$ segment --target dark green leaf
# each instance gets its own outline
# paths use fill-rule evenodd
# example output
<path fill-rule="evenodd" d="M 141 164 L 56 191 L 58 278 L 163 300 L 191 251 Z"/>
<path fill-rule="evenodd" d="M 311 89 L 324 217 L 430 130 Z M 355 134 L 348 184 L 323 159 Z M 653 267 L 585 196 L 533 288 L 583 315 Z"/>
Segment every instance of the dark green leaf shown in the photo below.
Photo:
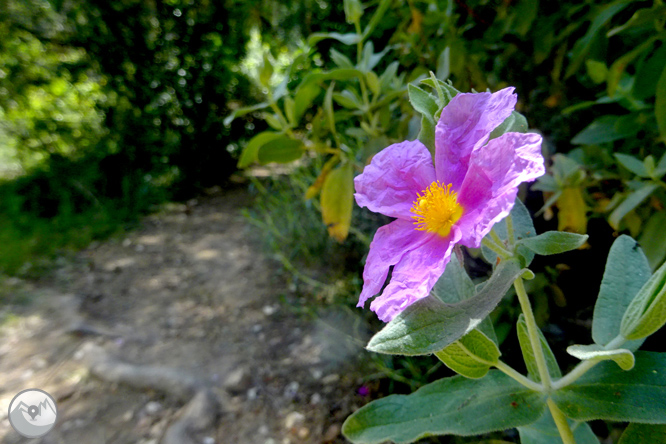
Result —
<path fill-rule="evenodd" d="M 608 115 L 599 118 L 594 121 L 573 138 L 571 142 L 577 145 L 593 145 L 610 142 L 634 136 L 639 132 L 642 126 L 638 115 L 630 114 L 622 116 Z"/>
<path fill-rule="evenodd" d="M 656 88 L 655 111 L 658 126 L 662 141 L 666 144 L 666 66 L 665 66 L 658 81 Z"/>
<path fill-rule="evenodd" d="M 358 410 L 345 421 L 341 432 L 354 444 L 378 444 L 387 441 L 398 443 L 409 443 L 426 436 L 447 434 L 464 435 L 473 435 L 525 425 L 535 422 L 544 412 L 546 399 L 545 395 L 527 389 L 499 371 L 490 371 L 485 378 L 477 380 L 466 379 L 460 376 L 443 379 L 427 385 L 409 395 L 393 395 L 374 401 Z"/>
<path fill-rule="evenodd" d="M 512 111 L 512 113 L 496 128 L 490 133 L 489 139 L 491 140 L 500 136 L 508 132 L 513 132 L 526 133 L 528 129 L 528 124 L 526 118 L 521 114 L 516 111 Z"/>
<path fill-rule="evenodd" d="M 317 84 L 308 84 L 299 86 L 294 98 L 295 103 L 294 108 L 294 117 L 296 124 L 298 123 L 304 114 L 321 91 L 321 89 Z"/>
<path fill-rule="evenodd" d="M 619 444 L 639 444 L 666 443 L 666 425 L 660 424 L 629 424 L 622 435 L 618 443 Z"/>
<path fill-rule="evenodd" d="M 619 225 L 624 216 L 639 205 L 651 194 L 659 187 L 656 183 L 646 182 L 639 189 L 633 192 L 613 211 L 609 217 L 609 222 L 612 227 L 617 230 L 619 229 Z"/>
<path fill-rule="evenodd" d="M 304 147 L 302 141 L 284 136 L 283 137 L 269 141 L 260 147 L 258 153 L 257 158 L 260 163 L 264 164 L 272 162 L 283 163 L 287 163 L 298 159 L 304 154 Z"/>
<path fill-rule="evenodd" d="M 233 111 L 231 114 L 224 118 L 223 123 L 226 127 L 236 118 L 249 113 L 255 111 L 266 108 L 266 107 L 270 106 L 270 102 L 264 102 L 248 107 L 239 108 Z"/>
<path fill-rule="evenodd" d="M 530 213 L 520 200 L 516 199 L 514 206 L 510 213 L 512 218 L 513 224 L 515 241 L 517 241 L 535 236 L 535 231 Z M 523 266 L 526 267 L 530 264 L 534 257 L 534 253 L 525 247 L 519 245 L 516 250 L 523 261 Z M 493 229 L 503 241 L 508 241 L 508 237 L 506 225 L 506 219 L 503 219 L 494 225 Z M 496 253 L 482 245 L 482 253 L 484 257 L 489 263 L 494 265 L 497 261 L 497 257 Z"/>
<path fill-rule="evenodd" d="M 374 30 L 377 25 L 379 24 L 385 13 L 391 5 L 391 0 L 380 0 L 379 6 L 373 15 L 370 21 L 366 27 L 363 32 L 363 40 L 367 39 Z"/>
<path fill-rule="evenodd" d="M 635 76 L 639 81 L 634 82 L 632 94 L 637 100 L 644 100 L 654 96 L 656 92 L 657 85 L 662 72 L 666 67 L 666 45 L 663 45 L 658 49 L 646 60 L 639 66 Z M 662 10 L 666 11 L 666 5 L 662 5 Z"/>
<path fill-rule="evenodd" d="M 481 378 L 487 374 L 491 366 L 497 363 L 498 359 L 501 354 L 497 346 L 493 341 L 478 330 L 474 329 L 454 343 L 439 351 L 434 353 L 447 367 L 465 377 L 473 379 Z"/>
<path fill-rule="evenodd" d="M 664 234 L 664 227 L 666 227 L 666 211 L 662 210 L 652 215 L 645 226 L 639 240 L 640 245 L 642 246 L 651 268 L 656 269 L 662 262 L 666 256 L 666 237 Z"/>
<path fill-rule="evenodd" d="M 476 327 L 497 305 L 514 281 L 523 272 L 515 261 L 502 261 L 484 287 L 474 296 L 456 304 L 446 304 L 436 297 L 429 297 L 416 302 L 397 316 L 370 340 L 367 348 L 372 351 L 389 354 L 414 355 L 430 354 L 439 351 L 456 341 Z"/>
<path fill-rule="evenodd" d="M 615 363 L 603 362 L 592 369 L 573 384 L 553 392 L 550 397 L 567 417 L 579 421 L 588 421 L 596 419 L 615 421 L 644 422 L 658 424 L 666 424 L 666 353 L 636 352 L 636 366 L 630 371 L 621 370 Z"/>
<path fill-rule="evenodd" d="M 630 171 L 639 176 L 644 178 L 649 177 L 647 170 L 643 162 L 631 156 L 625 154 L 617 153 L 616 152 L 615 156 L 618 161 L 626 168 Z"/>

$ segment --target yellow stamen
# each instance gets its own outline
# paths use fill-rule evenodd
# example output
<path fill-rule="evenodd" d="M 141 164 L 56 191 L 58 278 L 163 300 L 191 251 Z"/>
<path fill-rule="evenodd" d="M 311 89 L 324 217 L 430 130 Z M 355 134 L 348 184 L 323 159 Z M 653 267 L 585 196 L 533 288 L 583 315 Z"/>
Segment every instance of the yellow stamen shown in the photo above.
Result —
<path fill-rule="evenodd" d="M 443 187 L 439 181 L 435 181 L 421 193 L 419 193 L 417 198 L 414 202 L 411 211 L 415 215 L 411 217 L 415 220 L 416 229 L 420 231 L 435 232 L 444 237 L 448 236 L 451 230 L 452 225 L 459 220 L 463 213 L 463 208 L 457 201 L 457 193 L 451 190 L 451 183 Z"/>

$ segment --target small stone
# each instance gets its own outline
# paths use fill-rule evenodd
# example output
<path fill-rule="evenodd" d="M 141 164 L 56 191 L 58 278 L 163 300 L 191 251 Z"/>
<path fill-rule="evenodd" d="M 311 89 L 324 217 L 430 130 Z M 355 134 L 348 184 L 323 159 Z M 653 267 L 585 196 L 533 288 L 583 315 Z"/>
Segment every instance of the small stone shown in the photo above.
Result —
<path fill-rule="evenodd" d="M 310 430 L 304 427 L 302 427 L 298 429 L 297 436 L 301 439 L 306 439 L 310 434 Z"/>
<path fill-rule="evenodd" d="M 297 426 L 301 426 L 305 420 L 305 416 L 301 413 L 295 411 L 288 414 L 285 419 L 285 429 L 291 429 Z"/>
<path fill-rule="evenodd" d="M 322 399 L 321 395 L 319 393 L 315 393 L 311 396 L 310 400 L 310 404 L 312 405 L 316 405 L 320 403 Z"/>
<path fill-rule="evenodd" d="M 202 438 L 202 444 L 215 444 L 215 440 L 213 437 L 209 436 Z"/>
<path fill-rule="evenodd" d="M 252 383 L 252 379 L 249 373 L 243 368 L 238 368 L 230 373 L 226 378 L 222 386 L 228 391 L 233 394 L 238 394 L 244 392 L 249 389 Z"/>
<path fill-rule="evenodd" d="M 126 422 L 130 421 L 134 417 L 134 413 L 132 410 L 128 410 L 130 411 L 125 412 L 122 417 L 122 420 Z"/>
<path fill-rule="evenodd" d="M 137 244 L 139 245 L 136 245 L 135 250 L 136 252 L 140 252 L 144 251 L 145 247 L 145 246 L 141 244 Z"/>
<path fill-rule="evenodd" d="M 148 403 L 147 403 L 144 409 L 147 414 L 152 416 L 158 412 L 162 409 L 162 405 L 158 402 L 152 401 Z"/>
<path fill-rule="evenodd" d="M 258 430 L 258 433 L 263 436 L 268 435 L 269 431 L 268 427 L 265 425 L 261 425 Z"/>
<path fill-rule="evenodd" d="M 341 428 L 340 424 L 336 423 L 329 425 L 322 437 L 322 441 L 323 443 L 327 443 L 335 441 L 340 434 Z"/>
<path fill-rule="evenodd" d="M 259 389 L 256 387 L 252 387 L 254 388 L 250 388 L 247 392 L 247 399 L 251 401 L 257 399 Z"/>
<path fill-rule="evenodd" d="M 325 385 L 330 385 L 338 382 L 340 378 L 341 377 L 337 374 L 333 373 L 326 376 L 322 379 L 322 383 Z"/>
<path fill-rule="evenodd" d="M 310 372 L 314 380 L 319 380 L 321 379 L 323 375 L 323 371 L 320 369 L 318 369 L 314 368 L 316 369 L 311 369 Z"/>
<path fill-rule="evenodd" d="M 252 327 L 252 331 L 255 333 L 260 333 L 263 327 L 261 324 L 256 324 Z"/>
<path fill-rule="evenodd" d="M 277 311 L 277 307 L 269 305 L 267 305 L 262 308 L 264 315 L 269 316 L 273 314 Z"/>
<path fill-rule="evenodd" d="M 129 247 L 132 243 L 132 241 L 128 238 L 127 238 L 123 240 L 122 245 L 124 247 Z"/>
<path fill-rule="evenodd" d="M 295 398 L 298 393 L 299 388 L 300 386 L 298 382 L 294 381 L 292 382 L 291 382 L 285 387 L 284 394 L 285 397 L 291 399 Z"/>
<path fill-rule="evenodd" d="M 276 441 L 272 438 L 268 438 L 268 439 L 264 441 L 264 444 L 276 444 Z"/>

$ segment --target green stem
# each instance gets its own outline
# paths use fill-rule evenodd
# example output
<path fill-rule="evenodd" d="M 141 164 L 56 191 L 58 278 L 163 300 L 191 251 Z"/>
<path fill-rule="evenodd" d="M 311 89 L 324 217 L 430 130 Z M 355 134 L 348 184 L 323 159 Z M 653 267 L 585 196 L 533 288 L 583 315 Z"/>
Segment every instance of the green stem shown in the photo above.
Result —
<path fill-rule="evenodd" d="M 547 391 L 551 390 L 551 380 L 542 346 L 538 332 L 538 329 L 529 299 L 523 284 L 523 280 L 519 277 L 514 281 L 514 285 L 519 302 L 524 315 L 527 327 L 529 339 L 533 350 L 541 381 Z"/>
<path fill-rule="evenodd" d="M 515 243 L 515 237 L 513 223 L 511 215 L 510 214 L 505 219 L 506 223 L 507 235 L 509 245 L 514 245 Z"/>
<path fill-rule="evenodd" d="M 505 259 L 512 257 L 512 254 L 507 250 L 494 242 L 487 237 L 482 238 L 482 244 L 494 252 L 499 256 Z"/>
<path fill-rule="evenodd" d="M 570 372 L 559 380 L 553 382 L 552 387 L 554 391 L 565 387 L 573 383 L 595 366 L 602 361 L 586 360 L 581 362 Z M 617 336 L 604 347 L 605 350 L 614 350 L 620 348 L 627 340 L 621 336 Z"/>
<path fill-rule="evenodd" d="M 490 232 L 490 235 L 493 241 L 503 248 L 505 247 L 504 241 L 502 240 L 494 229 L 493 228 Z"/>
<path fill-rule="evenodd" d="M 552 416 L 557 427 L 563 442 L 563 444 L 576 444 L 572 431 L 565 416 L 559 409 L 555 403 L 551 398 L 548 398 L 547 403 L 550 410 Z"/>
<path fill-rule="evenodd" d="M 541 393 L 544 389 L 543 385 L 535 382 L 527 378 L 508 365 L 501 361 L 494 364 L 495 367 L 519 383 L 527 388 Z"/>

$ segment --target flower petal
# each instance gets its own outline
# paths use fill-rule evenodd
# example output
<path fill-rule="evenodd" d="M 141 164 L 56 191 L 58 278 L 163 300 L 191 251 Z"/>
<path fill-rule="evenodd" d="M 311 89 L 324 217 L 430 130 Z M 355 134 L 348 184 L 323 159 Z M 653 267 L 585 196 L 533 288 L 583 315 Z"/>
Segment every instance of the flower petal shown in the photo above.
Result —
<path fill-rule="evenodd" d="M 453 183 L 453 190 L 459 190 L 467 171 L 470 157 L 473 150 L 485 144 L 491 131 L 501 124 L 512 113 L 518 97 L 513 93 L 514 88 L 508 87 L 493 94 L 487 93 L 469 93 L 456 95 L 443 110 L 436 128 L 435 141 L 436 149 L 435 162 L 437 173 L 437 179 L 444 184 Z"/>
<path fill-rule="evenodd" d="M 374 156 L 370 164 L 354 180 L 356 192 L 355 197 L 359 207 L 366 207 L 372 211 L 384 214 L 391 217 L 399 218 L 411 221 L 412 214 L 410 210 L 417 194 L 429 186 L 435 179 L 435 170 L 433 166 L 431 154 L 421 142 L 417 140 L 403 142 L 391 145 Z"/>
<path fill-rule="evenodd" d="M 406 252 L 417 249 L 430 238 L 423 231 L 417 231 L 413 222 L 398 219 L 378 229 L 371 244 L 363 274 L 364 283 L 357 307 L 363 307 L 366 301 L 380 292 L 386 280 L 390 267 L 397 264 Z"/>
<path fill-rule="evenodd" d="M 405 252 L 393 269 L 391 280 L 380 296 L 374 299 L 370 306 L 371 310 L 376 312 L 379 318 L 384 322 L 388 322 L 410 305 L 418 300 L 428 296 L 450 260 L 452 250 L 454 245 L 460 238 L 460 233 L 456 228 L 449 237 L 445 238 L 435 235 L 428 236 L 428 240 L 417 249 Z"/>
<path fill-rule="evenodd" d="M 459 192 L 458 201 L 464 208 L 464 213 L 457 225 L 463 233 L 462 244 L 471 247 L 478 247 L 482 239 L 491 229 L 494 224 L 508 215 L 513 206 L 520 183 L 533 180 L 545 173 L 544 161 L 541 151 L 542 137 L 537 134 L 506 133 L 473 152 L 470 158 L 469 169 Z"/>

